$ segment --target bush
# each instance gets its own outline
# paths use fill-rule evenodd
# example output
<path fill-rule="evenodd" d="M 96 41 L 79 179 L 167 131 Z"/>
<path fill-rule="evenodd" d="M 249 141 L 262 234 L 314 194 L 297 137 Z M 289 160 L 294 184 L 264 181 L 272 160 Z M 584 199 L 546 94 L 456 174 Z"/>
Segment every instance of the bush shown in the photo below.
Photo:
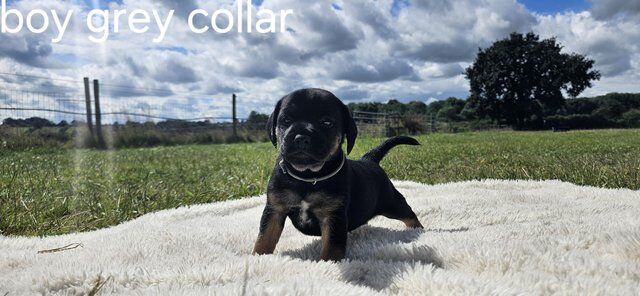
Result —
<path fill-rule="evenodd" d="M 62 147 L 64 143 L 70 140 L 72 136 L 67 129 L 61 129 L 45 128 L 32 130 L 31 128 L 23 127 L 15 127 L 4 125 L 0 125 L 0 149 L 19 150 L 30 148 L 45 148 Z"/>
<path fill-rule="evenodd" d="M 545 122 L 544 127 L 550 129 L 590 129 L 613 128 L 617 127 L 619 125 L 615 122 L 598 115 L 576 114 L 574 115 L 565 115 L 567 116 L 559 115 L 549 116 L 545 118 Z"/>
<path fill-rule="evenodd" d="M 628 127 L 640 127 L 640 109 L 632 109 L 622 115 L 623 120 Z"/>
<path fill-rule="evenodd" d="M 421 115 L 407 115 L 403 117 L 402 118 L 402 123 L 407 132 L 413 135 L 424 133 L 426 130 L 425 118 Z"/>

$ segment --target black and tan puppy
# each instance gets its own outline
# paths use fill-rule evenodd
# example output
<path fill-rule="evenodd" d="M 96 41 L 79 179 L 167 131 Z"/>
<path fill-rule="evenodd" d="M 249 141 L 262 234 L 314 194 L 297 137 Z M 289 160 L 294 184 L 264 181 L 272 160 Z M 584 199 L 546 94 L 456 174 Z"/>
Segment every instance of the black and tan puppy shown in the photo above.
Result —
<path fill-rule="evenodd" d="M 269 119 L 268 130 L 271 141 L 279 148 L 279 156 L 268 186 L 267 203 L 262 216 L 259 235 L 254 248 L 254 254 L 272 254 L 281 235 L 287 216 L 298 230 L 307 235 L 322 236 L 321 260 L 340 260 L 345 257 L 347 233 L 359 227 L 378 215 L 403 221 L 408 227 L 422 228 L 421 224 L 403 196 L 396 190 L 379 163 L 389 150 L 400 144 L 419 145 L 416 140 L 408 137 L 398 137 L 390 139 L 357 161 L 347 160 L 341 147 L 346 135 L 347 153 L 351 152 L 357 136 L 357 128 L 348 108 L 332 93 L 319 89 L 302 89 L 281 98 Z"/>

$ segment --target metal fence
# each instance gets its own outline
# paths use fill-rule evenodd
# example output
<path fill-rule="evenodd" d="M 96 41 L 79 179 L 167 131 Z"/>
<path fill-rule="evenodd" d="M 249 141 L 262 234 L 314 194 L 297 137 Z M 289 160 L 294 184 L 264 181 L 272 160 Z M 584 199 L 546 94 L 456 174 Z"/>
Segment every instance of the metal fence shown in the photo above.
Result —
<path fill-rule="evenodd" d="M 355 120 L 361 133 L 369 136 L 384 137 L 406 134 L 420 134 L 441 132 L 452 133 L 470 131 L 493 130 L 502 130 L 511 129 L 507 126 L 485 121 L 462 122 L 442 120 L 433 115 L 417 114 L 404 114 L 373 112 L 369 112 L 354 110 L 353 115 Z"/>
<path fill-rule="evenodd" d="M 40 88 L 48 91 L 13 89 L 0 83 L 0 138 L 0 144 L 7 142 L 5 138 L 29 138 L 37 126 L 38 134 L 33 140 L 39 143 L 43 139 L 59 137 L 62 142 L 71 138 L 82 146 L 95 145 L 107 147 L 136 146 L 189 143 L 210 143 L 236 141 L 266 141 L 265 117 L 249 121 L 247 116 L 239 116 L 237 110 L 239 98 L 231 94 L 222 97 L 189 92 L 183 93 L 165 89 L 142 88 L 91 81 L 87 78 L 79 81 L 63 80 L 65 87 L 48 78 L 0 72 L 0 80 L 5 79 L 4 75 L 20 78 L 9 84 L 21 86 L 20 79 L 39 79 L 50 84 Z M 383 137 L 404 134 L 415 134 L 437 132 L 453 132 L 473 130 L 502 129 L 506 127 L 488 123 L 451 122 L 438 120 L 432 116 L 369 112 L 354 110 L 353 115 L 361 135 Z M 63 130 L 42 132 L 43 128 Z"/>
<path fill-rule="evenodd" d="M 248 140 L 262 140 L 255 131 L 264 129 L 264 122 L 248 122 L 246 116 L 240 116 L 237 111 L 237 95 L 214 96 L 195 93 L 180 93 L 165 89 L 145 89 L 104 83 L 86 78 L 78 82 L 66 81 L 66 87 L 55 86 L 41 87 L 50 91 L 41 91 L 9 88 L 10 83 L 0 85 L 0 141 L 5 143 L 10 136 L 8 132 L 10 128 L 13 136 L 27 138 L 35 129 L 74 128 L 70 136 L 90 138 L 86 141 L 102 146 L 119 146 L 119 141 L 128 136 L 125 142 L 138 141 L 134 145 L 144 145 L 144 135 L 152 138 L 148 144 L 163 142 L 174 142 L 172 138 L 180 138 L 188 144 L 187 135 L 195 142 L 222 142 Z M 252 133 L 257 135 L 250 139 L 247 134 Z M 16 130 L 25 131 L 18 136 Z M 24 75 L 6 74 L 9 75 L 31 77 Z"/>
<path fill-rule="evenodd" d="M 223 122 L 233 120 L 231 96 L 225 101 L 208 96 L 196 95 L 163 95 L 155 93 L 142 94 L 130 93 L 125 97 L 120 90 L 117 97 L 111 96 L 107 88 L 101 85 L 102 90 L 99 95 L 101 114 L 104 124 L 110 124 L 130 122 L 188 121 L 193 122 L 200 121 Z M 93 116 L 96 111 L 96 98 L 92 96 L 87 99 L 84 92 L 70 90 L 62 92 L 48 92 L 11 89 L 0 87 L 0 119 L 12 118 L 17 119 L 23 119 L 35 117 L 46 119 L 54 123 L 87 120 L 87 115 Z"/>

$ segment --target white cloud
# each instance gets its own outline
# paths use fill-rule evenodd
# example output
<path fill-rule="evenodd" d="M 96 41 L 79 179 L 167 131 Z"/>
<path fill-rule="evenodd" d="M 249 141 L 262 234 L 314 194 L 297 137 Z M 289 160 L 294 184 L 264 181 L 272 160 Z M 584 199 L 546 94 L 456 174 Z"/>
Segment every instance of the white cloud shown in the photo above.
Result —
<path fill-rule="evenodd" d="M 585 95 L 603 94 L 609 92 L 639 92 L 640 79 L 637 74 L 640 70 L 638 66 L 640 59 L 638 53 L 640 49 L 640 20 L 620 19 L 606 21 L 594 18 L 591 12 L 586 11 L 579 13 L 572 12 L 550 16 L 538 16 L 539 24 L 533 29 L 544 38 L 556 37 L 561 44 L 565 46 L 565 51 L 583 54 L 596 61 L 595 68 L 601 72 L 603 76 L 601 80 L 594 83 L 594 88 L 586 90 Z"/>
<path fill-rule="evenodd" d="M 593 6 L 592 11 L 595 18 L 600 19 L 609 19 L 615 17 L 632 17 L 640 18 L 640 1 L 628 0 L 590 0 Z"/>
<path fill-rule="evenodd" d="M 426 62 L 424 67 L 419 71 L 424 76 L 428 78 L 446 78 L 453 77 L 464 74 L 464 68 L 458 63 L 441 64 L 439 63 L 430 63 Z"/>

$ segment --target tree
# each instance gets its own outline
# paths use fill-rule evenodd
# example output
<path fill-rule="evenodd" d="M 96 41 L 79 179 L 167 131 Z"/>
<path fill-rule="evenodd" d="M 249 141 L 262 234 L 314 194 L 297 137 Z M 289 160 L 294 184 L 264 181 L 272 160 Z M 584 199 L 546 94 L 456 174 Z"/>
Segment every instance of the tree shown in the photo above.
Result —
<path fill-rule="evenodd" d="M 441 120 L 448 121 L 459 121 L 463 118 L 460 115 L 465 106 L 465 101 L 454 97 L 450 97 L 442 102 L 443 104 L 437 113 L 437 118 Z"/>
<path fill-rule="evenodd" d="M 465 103 L 464 108 L 461 110 L 460 115 L 461 118 L 466 121 L 470 121 L 477 120 L 477 116 L 478 112 L 475 107 L 471 102 L 470 100 L 466 100 Z"/>
<path fill-rule="evenodd" d="M 453 106 L 448 105 L 441 108 L 437 114 L 437 119 L 449 122 L 454 121 L 459 121 L 460 117 L 458 115 L 458 110 Z"/>
<path fill-rule="evenodd" d="M 466 77 L 470 80 L 471 94 L 470 99 L 473 106 L 482 116 L 488 116 L 494 120 L 503 121 L 517 128 L 530 127 L 541 124 L 544 116 L 553 114 L 564 105 L 563 90 L 571 97 L 575 97 L 591 85 L 591 81 L 600 79 L 600 73 L 592 69 L 594 61 L 578 54 L 570 54 L 562 53 L 562 46 L 557 43 L 555 38 L 540 40 L 539 36 L 529 33 L 525 35 L 518 33 L 513 33 L 507 38 L 496 42 L 490 47 L 486 49 L 480 49 L 476 61 L 465 71 Z"/>
<path fill-rule="evenodd" d="M 445 106 L 445 101 L 441 100 L 436 100 L 438 101 L 434 101 L 428 105 L 427 106 L 427 110 L 426 112 L 427 116 L 432 117 L 433 117 L 437 116 L 438 112 Z"/>
<path fill-rule="evenodd" d="M 383 109 L 383 104 L 378 102 L 368 102 L 364 103 L 349 103 L 348 108 L 353 111 L 371 112 L 375 113 L 379 112 L 383 112 L 382 107 Z"/>
<path fill-rule="evenodd" d="M 640 109 L 633 109 L 623 114 L 622 117 L 625 123 L 630 127 L 639 127 L 640 125 Z"/>
<path fill-rule="evenodd" d="M 266 124 L 268 120 L 269 116 L 270 115 L 264 114 L 262 114 L 255 111 L 251 111 L 246 121 L 247 123 L 252 124 Z"/>
<path fill-rule="evenodd" d="M 598 107 L 598 103 L 592 99 L 584 98 L 575 98 L 577 99 L 567 100 L 564 108 L 565 113 L 570 114 L 590 114 L 594 112 Z"/>
<path fill-rule="evenodd" d="M 418 101 L 412 101 L 407 104 L 407 108 L 406 109 L 408 113 L 415 114 L 426 114 L 427 110 L 427 106 L 424 102 Z"/>
<path fill-rule="evenodd" d="M 2 121 L 3 125 L 14 127 L 29 127 L 33 128 L 38 129 L 45 127 L 52 127 L 56 125 L 47 119 L 36 117 L 32 117 L 25 119 L 19 119 L 7 118 Z"/>
<path fill-rule="evenodd" d="M 386 113 L 395 114 L 404 114 L 406 110 L 407 106 L 404 104 L 395 99 L 390 99 L 392 100 L 389 100 L 385 107 L 385 111 Z"/>

